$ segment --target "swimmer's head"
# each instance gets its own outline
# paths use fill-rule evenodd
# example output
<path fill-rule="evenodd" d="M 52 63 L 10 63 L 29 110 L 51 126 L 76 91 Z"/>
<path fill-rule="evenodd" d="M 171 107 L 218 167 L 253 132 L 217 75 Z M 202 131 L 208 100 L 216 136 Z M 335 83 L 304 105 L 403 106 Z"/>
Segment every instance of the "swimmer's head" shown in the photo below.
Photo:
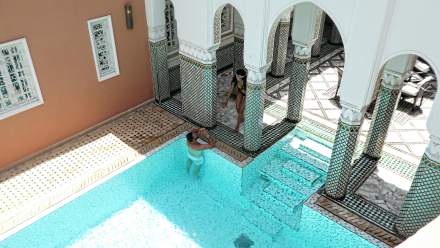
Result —
<path fill-rule="evenodd" d="M 188 142 L 193 142 L 194 140 L 193 133 L 191 132 L 189 132 L 186 136 Z"/>

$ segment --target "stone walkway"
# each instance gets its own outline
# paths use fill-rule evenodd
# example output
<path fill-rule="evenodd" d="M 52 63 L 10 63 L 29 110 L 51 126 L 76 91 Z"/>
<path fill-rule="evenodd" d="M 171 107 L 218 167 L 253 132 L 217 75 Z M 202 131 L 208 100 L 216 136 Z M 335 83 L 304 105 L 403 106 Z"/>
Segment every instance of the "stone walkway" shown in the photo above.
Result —
<path fill-rule="evenodd" d="M 70 196 L 82 191 L 97 182 L 134 162 L 161 145 L 193 127 L 189 124 L 152 103 L 141 106 L 105 124 L 49 150 L 6 171 L 0 173 L 0 237 L 7 232 L 24 222 L 39 215 L 44 211 L 61 202 Z M 223 155 L 228 154 L 228 158 L 233 160 L 239 165 L 243 166 L 248 157 L 223 143 L 217 142 L 217 149 L 221 151 Z"/>

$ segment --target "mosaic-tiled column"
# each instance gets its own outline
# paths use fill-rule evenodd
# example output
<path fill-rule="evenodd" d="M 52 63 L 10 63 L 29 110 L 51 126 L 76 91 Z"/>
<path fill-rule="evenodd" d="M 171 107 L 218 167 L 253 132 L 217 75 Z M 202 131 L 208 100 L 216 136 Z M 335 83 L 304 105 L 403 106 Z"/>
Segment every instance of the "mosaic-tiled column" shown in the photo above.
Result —
<path fill-rule="evenodd" d="M 267 68 L 257 69 L 258 70 L 247 68 L 248 70 L 246 97 L 244 119 L 244 148 L 249 151 L 256 151 L 261 148 L 262 139 L 263 121 L 264 101 L 264 97 L 266 78 L 266 72 Z"/>
<path fill-rule="evenodd" d="M 315 44 L 312 47 L 312 56 L 315 57 L 319 56 L 321 51 L 321 47 L 323 36 L 325 24 L 326 15 L 322 10 L 319 17 L 319 27 L 315 30 L 317 30 L 317 35 Z"/>
<path fill-rule="evenodd" d="M 274 49 L 271 73 L 274 77 L 280 77 L 284 76 L 285 70 L 287 51 L 288 41 L 289 35 L 290 19 L 289 15 L 288 18 L 282 19 L 279 24 L 276 31 L 274 41 Z"/>
<path fill-rule="evenodd" d="M 293 68 L 293 72 L 289 86 L 288 103 L 287 119 L 293 122 L 297 122 L 301 121 L 305 95 L 306 90 L 306 86 L 308 82 L 309 77 L 308 76 L 311 58 L 311 48 L 295 44 L 295 49 L 294 60 L 292 64 Z"/>
<path fill-rule="evenodd" d="M 431 136 L 431 141 L 418 167 L 413 181 L 405 200 L 396 223 L 396 230 L 405 237 L 408 237 L 412 235 L 417 231 L 440 215 L 440 138 Z"/>
<path fill-rule="evenodd" d="M 216 123 L 216 106 L 217 86 L 216 53 L 216 49 L 214 48 L 208 50 L 199 48 L 182 40 L 180 46 L 180 55 L 181 91 L 183 110 L 184 115 L 191 120 L 204 127 L 213 127 Z"/>
<path fill-rule="evenodd" d="M 151 60 L 153 76 L 154 84 L 153 91 L 154 89 L 154 94 L 156 101 L 161 101 L 170 97 L 169 73 L 168 70 L 167 47 L 167 40 L 165 39 L 155 41 L 149 41 L 150 46 Z"/>
<path fill-rule="evenodd" d="M 383 78 L 382 83 L 379 88 L 372 120 L 366 143 L 366 147 L 364 153 L 374 158 L 380 158 L 387 134 L 392 118 L 393 113 L 396 107 L 399 97 L 400 91 L 407 74 L 414 66 L 415 60 L 415 56 L 409 55 L 399 55 L 389 60 L 383 68 Z"/>
<path fill-rule="evenodd" d="M 243 59 L 244 51 L 244 40 L 242 37 L 236 36 L 234 38 L 234 57 L 233 68 L 235 73 L 238 69 L 243 69 L 245 68 L 244 63 L 244 57 Z"/>
<path fill-rule="evenodd" d="M 369 131 L 367 139 L 366 146 L 364 153 L 374 158 L 380 158 L 382 153 L 383 148 L 390 124 L 392 119 L 393 113 L 395 109 L 399 98 L 400 92 L 403 82 L 403 75 L 397 75 L 384 71 L 384 79 L 380 88 L 378 96 L 376 102 L 372 120 Z"/>
<path fill-rule="evenodd" d="M 343 107 L 337 130 L 330 161 L 330 165 L 328 171 L 327 180 L 325 186 L 325 191 L 327 195 L 335 199 L 341 199 L 345 197 L 350 176 L 351 176 L 352 164 L 352 160 L 355 149 L 364 112 L 349 108 Z"/>

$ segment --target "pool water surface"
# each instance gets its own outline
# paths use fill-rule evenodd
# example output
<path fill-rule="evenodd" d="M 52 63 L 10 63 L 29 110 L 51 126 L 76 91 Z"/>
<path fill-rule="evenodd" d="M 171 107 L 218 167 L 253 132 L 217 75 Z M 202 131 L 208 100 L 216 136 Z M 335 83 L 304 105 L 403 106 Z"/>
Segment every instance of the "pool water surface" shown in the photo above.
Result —
<path fill-rule="evenodd" d="M 0 247 L 157 247 L 313 247 L 377 247 L 361 237 L 310 208 L 303 205 L 298 229 L 282 228 L 276 235 L 270 234 L 249 219 L 254 216 L 270 223 L 274 223 L 269 214 L 265 215 L 258 214 L 260 210 L 241 193 L 243 170 L 215 152 L 209 151 L 205 153 L 206 163 L 202 169 L 200 179 L 188 174 L 185 169 L 186 159 L 186 146 L 184 138 L 180 138 L 164 147 L 141 162 L 81 196 L 0 243 Z"/>

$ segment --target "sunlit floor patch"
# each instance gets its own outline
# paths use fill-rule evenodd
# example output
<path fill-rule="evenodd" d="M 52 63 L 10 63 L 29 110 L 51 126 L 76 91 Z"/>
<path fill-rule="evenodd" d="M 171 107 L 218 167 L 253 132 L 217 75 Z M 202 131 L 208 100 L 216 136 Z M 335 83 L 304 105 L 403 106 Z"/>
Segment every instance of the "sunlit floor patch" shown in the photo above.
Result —
<path fill-rule="evenodd" d="M 91 230 L 81 239 L 75 242 L 71 247 L 162 247 L 201 247 L 192 239 L 191 234 L 186 233 L 175 225 L 162 214 L 155 209 L 147 202 L 143 199 L 139 199 L 129 207 L 119 212 L 100 225 Z"/>

